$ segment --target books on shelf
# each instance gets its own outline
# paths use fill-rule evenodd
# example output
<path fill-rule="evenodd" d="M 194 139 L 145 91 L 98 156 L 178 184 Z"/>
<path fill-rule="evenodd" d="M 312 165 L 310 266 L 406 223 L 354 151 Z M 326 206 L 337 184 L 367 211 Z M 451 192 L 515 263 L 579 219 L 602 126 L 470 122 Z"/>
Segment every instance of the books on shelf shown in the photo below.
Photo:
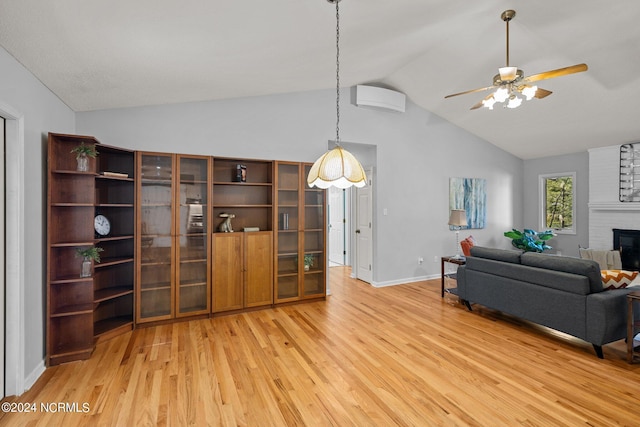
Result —
<path fill-rule="evenodd" d="M 124 173 L 110 172 L 106 171 L 102 174 L 106 177 L 126 178 L 128 178 L 128 174 Z"/>

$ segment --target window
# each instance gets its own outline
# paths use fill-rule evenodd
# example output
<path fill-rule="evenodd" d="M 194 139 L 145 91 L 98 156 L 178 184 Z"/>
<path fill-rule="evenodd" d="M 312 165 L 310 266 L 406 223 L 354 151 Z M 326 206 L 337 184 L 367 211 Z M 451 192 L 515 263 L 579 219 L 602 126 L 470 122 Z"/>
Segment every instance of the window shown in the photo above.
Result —
<path fill-rule="evenodd" d="M 539 188 L 540 188 L 541 212 L 541 230 L 553 229 L 556 233 L 565 234 L 575 234 L 575 172 L 554 174 L 540 175 Z"/>

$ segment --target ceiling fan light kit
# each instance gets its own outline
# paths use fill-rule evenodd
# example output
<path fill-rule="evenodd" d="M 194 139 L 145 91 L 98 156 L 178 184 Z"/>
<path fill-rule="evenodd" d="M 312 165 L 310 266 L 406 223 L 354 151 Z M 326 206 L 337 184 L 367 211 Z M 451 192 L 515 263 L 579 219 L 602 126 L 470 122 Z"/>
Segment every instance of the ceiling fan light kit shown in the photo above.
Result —
<path fill-rule="evenodd" d="M 506 66 L 498 69 L 499 73 L 494 76 L 492 86 L 470 90 L 445 96 L 447 98 L 465 94 L 480 92 L 492 89 L 496 90 L 472 107 L 471 110 L 477 109 L 483 106 L 493 111 L 495 103 L 503 103 L 503 107 L 513 109 L 519 107 L 522 103 L 523 99 L 521 95 L 528 101 L 534 98 L 542 99 L 551 94 L 552 92 L 531 84 L 537 81 L 549 79 L 575 73 L 586 71 L 589 67 L 584 63 L 559 69 L 549 71 L 525 77 L 524 71 L 513 66 L 509 66 L 509 23 L 516 15 L 515 10 L 506 10 L 501 14 L 501 18 L 506 24 Z"/>

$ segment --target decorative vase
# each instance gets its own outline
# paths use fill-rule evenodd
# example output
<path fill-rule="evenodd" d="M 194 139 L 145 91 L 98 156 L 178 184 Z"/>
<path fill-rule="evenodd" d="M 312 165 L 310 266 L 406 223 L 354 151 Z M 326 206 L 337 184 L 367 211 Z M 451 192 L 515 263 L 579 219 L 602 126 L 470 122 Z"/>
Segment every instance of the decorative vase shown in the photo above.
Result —
<path fill-rule="evenodd" d="M 82 261 L 80 277 L 91 277 L 92 269 L 92 263 L 91 258 L 88 257 L 84 257 L 83 261 Z"/>
<path fill-rule="evenodd" d="M 89 169 L 89 159 L 86 153 L 81 153 L 76 156 L 77 163 L 77 171 L 82 172 L 87 172 Z"/>
<path fill-rule="evenodd" d="M 306 264 L 304 266 L 304 271 L 309 271 L 310 269 L 310 265 Z"/>

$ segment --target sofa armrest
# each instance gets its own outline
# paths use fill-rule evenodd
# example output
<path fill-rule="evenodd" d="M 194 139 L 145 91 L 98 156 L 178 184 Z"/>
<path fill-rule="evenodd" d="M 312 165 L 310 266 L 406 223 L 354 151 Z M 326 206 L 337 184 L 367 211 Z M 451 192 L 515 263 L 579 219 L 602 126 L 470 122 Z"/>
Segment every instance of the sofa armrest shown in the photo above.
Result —
<path fill-rule="evenodd" d="M 586 332 L 587 340 L 595 345 L 600 345 L 626 338 L 627 303 L 626 296 L 633 289 L 616 289 L 591 294 L 586 297 Z"/>

